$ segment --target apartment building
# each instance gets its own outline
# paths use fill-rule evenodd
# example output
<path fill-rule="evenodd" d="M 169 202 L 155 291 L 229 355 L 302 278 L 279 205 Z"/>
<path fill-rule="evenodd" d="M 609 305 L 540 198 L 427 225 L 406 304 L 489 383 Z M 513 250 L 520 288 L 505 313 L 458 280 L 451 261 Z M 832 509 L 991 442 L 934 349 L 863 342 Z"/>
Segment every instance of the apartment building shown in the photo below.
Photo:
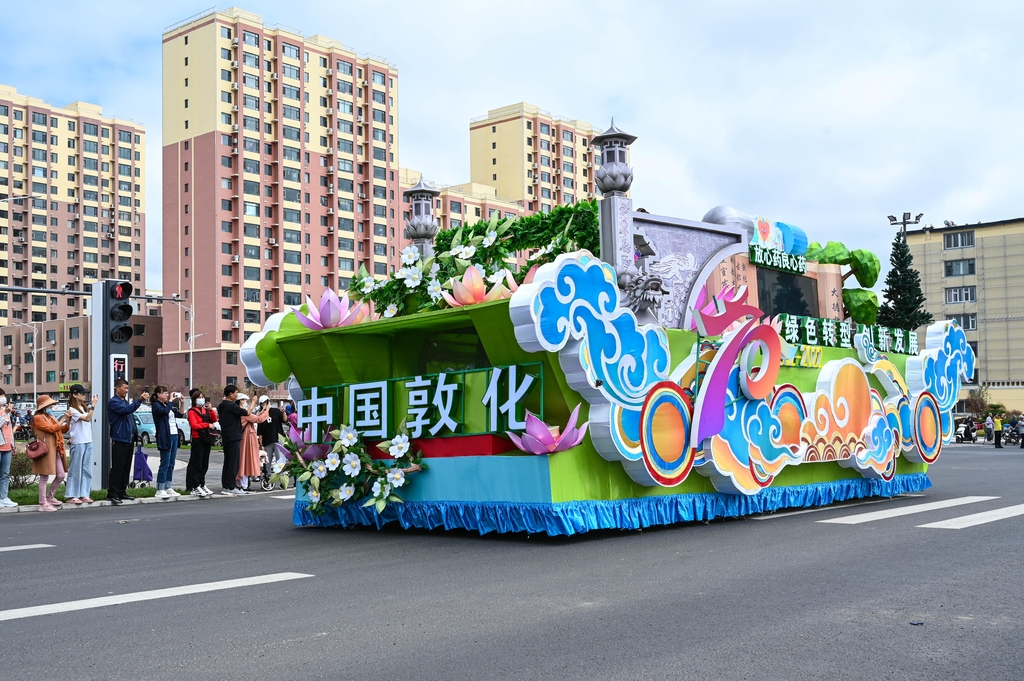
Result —
<path fill-rule="evenodd" d="M 524 207 L 520 202 L 499 197 L 495 188 L 489 185 L 470 182 L 456 185 L 436 185 L 441 194 L 435 199 L 435 216 L 441 229 L 457 228 L 465 224 L 472 224 L 480 220 L 488 220 L 497 212 L 502 219 L 526 214 Z M 403 197 L 402 220 L 409 219 L 410 206 L 403 193 L 418 183 L 423 175 L 420 171 L 402 168 L 399 175 L 400 187 Z"/>
<path fill-rule="evenodd" d="M 128 279 L 140 290 L 145 288 L 145 129 L 133 121 L 103 116 L 101 106 L 80 101 L 61 107 L 17 92 L 16 88 L 0 84 L 0 285 L 91 292 L 93 282 L 106 278 Z M 56 296 L 0 292 L 0 324 L 49 321 L 82 315 L 87 296 Z"/>
<path fill-rule="evenodd" d="M 520 103 L 488 111 L 486 116 L 472 119 L 470 125 L 471 182 L 494 187 L 497 195 L 521 203 L 527 214 L 549 211 L 553 207 L 597 197 L 597 190 L 593 180 L 594 173 L 600 164 L 600 151 L 593 148 L 589 141 L 602 132 L 586 122 L 555 116 L 529 103 Z"/>
<path fill-rule="evenodd" d="M 317 299 L 325 288 L 345 288 L 360 265 L 382 277 L 400 265 L 401 235 L 398 151 L 398 76 L 396 68 L 381 58 L 360 55 L 336 40 L 319 35 L 307 37 L 288 28 L 265 25 L 259 15 L 235 8 L 207 12 L 171 27 L 163 33 L 163 78 L 164 296 L 179 295 L 182 306 L 165 306 L 165 336 L 161 378 L 170 385 L 187 386 L 190 332 L 196 381 L 208 385 L 236 382 L 246 374 L 238 361 L 238 348 L 271 314 L 301 303 L 307 294 Z"/>
<path fill-rule="evenodd" d="M 961 398 L 980 384 L 988 386 L 991 402 L 1000 403 L 1009 408 L 1024 409 L 1024 304 L 1021 265 L 1024 260 L 1024 217 L 969 225 L 948 224 L 942 227 L 927 226 L 907 232 L 907 242 L 921 277 L 922 289 L 927 299 L 926 306 L 935 319 L 957 319 L 978 356 L 974 383 L 961 391 Z"/>
<path fill-rule="evenodd" d="M 30 401 L 34 394 L 48 394 L 58 399 L 66 399 L 72 384 L 81 383 L 88 389 L 92 386 L 91 363 L 92 335 L 89 315 L 26 323 L 8 321 L 0 330 L 0 383 L 11 401 Z M 138 387 L 155 386 L 158 381 L 158 353 L 162 340 L 162 320 L 157 309 L 136 304 L 139 313 L 132 319 L 133 333 L 129 363 L 130 370 L 129 377 Z"/>

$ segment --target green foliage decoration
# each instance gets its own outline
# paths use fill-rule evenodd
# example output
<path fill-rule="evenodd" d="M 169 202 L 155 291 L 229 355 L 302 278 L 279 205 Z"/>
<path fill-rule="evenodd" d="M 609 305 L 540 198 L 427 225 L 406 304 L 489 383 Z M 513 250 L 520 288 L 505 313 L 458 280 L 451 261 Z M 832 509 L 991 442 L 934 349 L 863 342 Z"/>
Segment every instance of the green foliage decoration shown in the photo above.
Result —
<path fill-rule="evenodd" d="M 510 217 L 503 220 L 497 211 L 487 220 L 438 232 L 433 243 L 436 256 L 421 260 L 415 247 L 408 247 L 402 251 L 402 269 L 381 280 L 374 278 L 362 265 L 353 280 L 349 294 L 356 302 L 372 302 L 376 314 L 387 317 L 443 308 L 446 304 L 441 294 L 441 287 L 451 289 L 451 279 L 462 276 L 468 267 L 476 265 L 490 285 L 498 286 L 508 276 L 520 285 L 531 267 L 551 261 L 561 253 L 584 248 L 596 252 L 600 246 L 596 202 L 585 201 L 525 218 Z M 528 249 L 540 249 L 527 262 L 525 267 L 516 271 L 515 252 Z"/>
<path fill-rule="evenodd" d="M 876 294 L 872 291 L 865 289 L 843 289 L 842 294 L 844 306 L 851 318 L 858 324 L 872 325 L 876 324 L 879 307 L 879 302 Z"/>
<path fill-rule="evenodd" d="M 830 241 L 821 252 L 818 262 L 822 264 L 826 264 L 849 265 L 853 256 L 847 247 L 840 242 Z"/>
<path fill-rule="evenodd" d="M 541 213 L 518 219 L 506 246 L 510 254 L 518 251 L 545 247 L 564 233 L 568 224 L 572 221 L 573 227 L 572 236 L 579 249 L 585 249 L 598 256 L 600 246 L 598 208 L 596 200 L 557 207 L 546 213 Z M 441 251 L 449 250 L 451 242 L 458 230 L 441 230 L 435 238 L 435 250 Z M 466 235 L 482 235 L 488 223 L 484 220 L 464 227 Z"/>
<path fill-rule="evenodd" d="M 865 288 L 873 288 L 877 282 L 880 271 L 880 262 L 878 257 L 872 252 L 865 249 L 858 249 L 851 252 L 850 266 L 859 284 Z"/>
<path fill-rule="evenodd" d="M 365 444 L 353 429 L 344 425 L 330 432 L 333 441 L 323 444 L 308 444 L 301 433 L 292 428 L 289 438 L 281 444 L 288 453 L 280 456 L 273 466 L 272 482 L 281 484 L 283 489 L 288 489 L 290 479 L 305 485 L 308 498 L 307 511 L 314 516 L 322 515 L 329 506 L 340 506 L 345 503 L 359 503 L 363 506 L 373 506 L 379 514 L 390 503 L 403 503 L 396 491 L 408 483 L 407 474 L 427 470 L 428 466 L 422 462 L 422 453 L 412 448 L 404 422 L 395 438 L 378 444 L 379 448 L 388 452 L 393 459 L 377 460 L 372 458 Z M 303 455 L 309 456 L 311 460 L 306 461 Z"/>

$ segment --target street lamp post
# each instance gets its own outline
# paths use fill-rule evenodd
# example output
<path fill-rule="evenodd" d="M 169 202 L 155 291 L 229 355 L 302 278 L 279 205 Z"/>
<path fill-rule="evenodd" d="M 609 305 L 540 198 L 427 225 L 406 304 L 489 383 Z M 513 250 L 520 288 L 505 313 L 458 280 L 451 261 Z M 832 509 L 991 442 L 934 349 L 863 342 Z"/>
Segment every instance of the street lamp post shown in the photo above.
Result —
<path fill-rule="evenodd" d="M 192 335 L 190 332 L 189 342 L 189 391 L 193 390 L 193 356 L 194 342 L 195 338 L 199 337 L 205 334 Z"/>
<path fill-rule="evenodd" d="M 923 217 L 923 213 L 918 214 L 914 219 L 911 219 L 911 212 L 904 212 L 901 219 L 897 219 L 896 217 L 891 215 L 887 216 L 892 226 L 902 225 L 902 230 L 901 232 L 904 243 L 906 243 L 907 231 L 907 224 L 919 224 L 922 217 Z"/>
<path fill-rule="evenodd" d="M 189 328 L 190 328 L 188 340 L 189 352 L 189 373 L 188 390 L 190 391 L 194 388 L 193 381 L 193 361 L 194 339 L 205 334 L 199 334 L 197 337 L 194 332 L 194 309 L 186 305 L 177 298 L 177 293 L 176 296 L 168 301 L 177 305 L 189 315 Z"/>
<path fill-rule="evenodd" d="M 36 327 L 34 321 L 31 325 L 18 322 L 13 322 L 14 325 L 32 329 L 32 336 L 33 340 L 30 346 L 35 349 L 31 351 L 33 355 L 33 403 L 37 402 L 38 398 L 38 378 L 39 368 L 38 353 L 44 350 L 46 347 L 38 347 L 38 342 L 39 332 Z"/>

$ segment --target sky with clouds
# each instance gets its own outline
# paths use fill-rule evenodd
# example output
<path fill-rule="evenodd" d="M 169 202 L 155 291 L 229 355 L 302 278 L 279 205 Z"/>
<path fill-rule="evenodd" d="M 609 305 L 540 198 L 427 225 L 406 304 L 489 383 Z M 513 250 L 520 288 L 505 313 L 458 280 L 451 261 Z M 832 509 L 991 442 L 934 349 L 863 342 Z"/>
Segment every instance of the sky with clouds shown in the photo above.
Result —
<path fill-rule="evenodd" d="M 656 2 L 638 0 L 393 1 L 272 2 L 253 0 L 239 7 L 262 15 L 265 22 L 332 37 L 360 52 L 383 56 L 399 68 L 400 162 L 445 185 L 469 181 L 468 120 L 500 106 L 527 100 L 557 115 L 585 120 L 602 128 L 613 115 L 618 126 L 640 137 L 632 148 L 634 204 L 655 213 L 697 219 L 720 203 L 803 227 L 811 240 L 843 239 L 851 248 L 872 248 L 886 263 L 893 233 L 886 215 L 924 212 L 924 223 L 991 221 L 1024 216 L 1021 184 L 1024 177 L 1024 55 L 1018 36 L 1024 25 L 1024 4 L 985 2 Z M 160 288 L 161 35 L 164 28 L 209 8 L 204 2 L 75 1 L 7 4 L 0 27 L 0 82 L 58 105 L 83 99 L 103 106 L 104 112 L 141 122 L 148 127 L 148 277 L 151 288 Z"/>

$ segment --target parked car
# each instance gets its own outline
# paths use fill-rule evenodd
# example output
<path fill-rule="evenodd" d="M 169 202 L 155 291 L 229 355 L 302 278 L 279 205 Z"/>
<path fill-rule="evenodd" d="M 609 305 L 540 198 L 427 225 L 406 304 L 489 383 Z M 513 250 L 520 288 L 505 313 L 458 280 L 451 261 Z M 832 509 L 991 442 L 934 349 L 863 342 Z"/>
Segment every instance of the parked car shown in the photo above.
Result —
<path fill-rule="evenodd" d="M 156 442 L 156 438 L 155 425 L 151 411 L 144 411 L 140 410 L 135 411 L 134 415 L 137 431 L 142 444 L 146 445 Z"/>
<path fill-rule="evenodd" d="M 139 408 L 135 413 L 140 437 L 144 444 L 155 443 L 155 424 L 153 424 L 151 407 L 147 405 Z M 178 443 L 179 447 L 188 445 L 191 440 L 191 428 L 187 418 L 175 418 L 178 434 Z M 148 421 L 140 421 L 140 415 L 144 415 Z M 147 435 L 144 438 L 144 428 Z"/>

